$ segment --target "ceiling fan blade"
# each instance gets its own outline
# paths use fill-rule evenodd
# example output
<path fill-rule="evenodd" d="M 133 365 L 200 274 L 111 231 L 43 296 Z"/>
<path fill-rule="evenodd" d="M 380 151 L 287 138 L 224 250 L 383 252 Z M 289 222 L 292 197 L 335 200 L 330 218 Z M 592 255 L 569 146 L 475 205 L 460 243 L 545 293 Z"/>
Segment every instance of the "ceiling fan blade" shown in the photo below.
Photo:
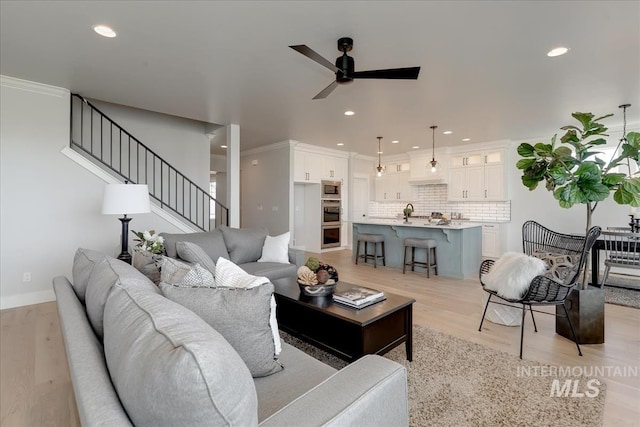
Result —
<path fill-rule="evenodd" d="M 313 99 L 323 99 L 327 97 L 338 85 L 338 81 L 334 81 L 324 89 L 316 95 Z"/>
<path fill-rule="evenodd" d="M 329 61 L 307 46 L 305 45 L 293 45 L 289 47 L 297 51 L 305 56 L 322 65 L 334 72 L 334 73 L 340 71 L 334 64 Z"/>
<path fill-rule="evenodd" d="M 410 67 L 408 68 L 402 68 L 379 70 L 360 71 L 352 73 L 352 78 L 367 79 L 417 79 L 421 67 Z"/>

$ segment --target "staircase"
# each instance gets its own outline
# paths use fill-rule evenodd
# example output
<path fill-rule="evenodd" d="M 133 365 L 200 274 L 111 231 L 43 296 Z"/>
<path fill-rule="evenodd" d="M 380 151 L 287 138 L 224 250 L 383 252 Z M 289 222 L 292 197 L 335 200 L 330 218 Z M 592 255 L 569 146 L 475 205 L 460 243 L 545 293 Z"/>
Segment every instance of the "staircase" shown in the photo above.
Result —
<path fill-rule="evenodd" d="M 208 191 L 197 185 L 102 112 L 90 102 L 78 94 L 71 94 L 71 116 L 70 147 L 74 150 L 125 182 L 148 185 L 150 198 L 159 206 L 199 230 L 208 231 L 222 224 L 229 225 L 229 209 L 211 196 Z M 210 219 L 215 216 L 215 223 Z M 210 215 L 213 208 L 214 215 Z"/>

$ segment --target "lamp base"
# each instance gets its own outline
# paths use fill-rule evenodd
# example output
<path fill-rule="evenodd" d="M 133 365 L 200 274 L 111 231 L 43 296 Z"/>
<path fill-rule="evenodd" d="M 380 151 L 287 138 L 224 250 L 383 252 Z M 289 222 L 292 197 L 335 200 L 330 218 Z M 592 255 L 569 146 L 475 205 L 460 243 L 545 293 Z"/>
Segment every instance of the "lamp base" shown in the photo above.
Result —
<path fill-rule="evenodd" d="M 121 260 L 131 265 L 132 261 L 132 257 L 130 253 L 129 255 L 128 248 L 128 225 L 132 218 L 128 218 L 126 213 L 123 218 L 118 218 L 122 223 L 121 246 L 121 252 L 118 256 L 117 259 Z"/>
<path fill-rule="evenodd" d="M 127 252 L 123 252 L 119 254 L 117 258 L 118 259 L 129 264 L 132 264 L 132 255 Z"/>

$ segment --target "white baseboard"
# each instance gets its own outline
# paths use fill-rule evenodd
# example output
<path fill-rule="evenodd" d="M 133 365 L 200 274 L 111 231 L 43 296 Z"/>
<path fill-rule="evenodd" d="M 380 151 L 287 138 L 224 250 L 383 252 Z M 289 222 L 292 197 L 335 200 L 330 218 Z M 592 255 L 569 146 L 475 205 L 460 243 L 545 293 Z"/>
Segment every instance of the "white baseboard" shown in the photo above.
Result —
<path fill-rule="evenodd" d="M 0 298 L 0 310 L 17 307 L 55 301 L 56 299 L 53 289 L 45 291 L 35 292 L 5 297 Z"/>

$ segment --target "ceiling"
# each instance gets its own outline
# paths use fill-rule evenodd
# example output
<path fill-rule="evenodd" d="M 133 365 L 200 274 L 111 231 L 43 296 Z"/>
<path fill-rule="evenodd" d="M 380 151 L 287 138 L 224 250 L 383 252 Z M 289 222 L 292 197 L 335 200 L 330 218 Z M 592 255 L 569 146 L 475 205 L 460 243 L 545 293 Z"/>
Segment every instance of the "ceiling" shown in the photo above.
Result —
<path fill-rule="evenodd" d="M 381 135 L 383 156 L 431 147 L 431 125 L 437 125 L 436 146 L 452 146 L 504 139 L 516 140 L 544 136 L 573 121 L 571 111 L 592 111 L 596 114 L 617 113 L 606 122 L 613 127 L 623 122 L 618 105 L 631 102 L 627 120 L 640 123 L 640 1 L 291 1 L 167 2 L 55 1 L 0 2 L 0 72 L 4 75 L 64 87 L 83 96 L 217 124 L 240 124 L 242 150 L 288 139 L 375 156 L 378 150 L 376 137 Z M 304 43 L 332 62 L 340 55 L 335 42 L 344 35 L 354 38 L 353 57 L 359 70 L 422 66 L 418 80 L 360 80 L 339 87 L 325 100 L 311 99 L 334 79 L 332 72 L 287 47 Z M 108 40 L 91 31 L 95 24 L 109 24 L 119 36 Z M 570 48 L 568 55 L 548 58 L 545 53 L 560 44 Z M 352 109 L 356 114 L 348 118 L 342 113 Z"/>

